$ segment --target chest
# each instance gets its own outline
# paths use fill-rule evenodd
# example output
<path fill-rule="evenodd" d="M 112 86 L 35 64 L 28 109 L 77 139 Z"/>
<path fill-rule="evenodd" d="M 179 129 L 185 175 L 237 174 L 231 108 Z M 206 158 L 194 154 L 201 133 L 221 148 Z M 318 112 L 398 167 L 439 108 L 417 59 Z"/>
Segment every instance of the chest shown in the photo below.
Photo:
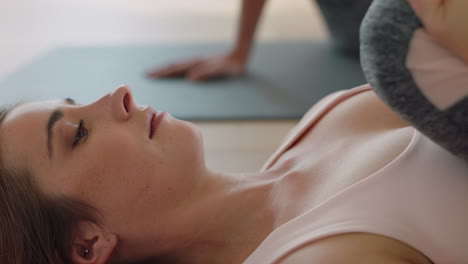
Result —
<path fill-rule="evenodd" d="M 411 140 L 414 130 L 410 127 L 382 103 L 372 92 L 357 95 L 341 103 L 327 113 L 314 125 L 306 130 L 303 134 L 277 161 L 275 165 L 279 167 L 283 174 L 282 180 L 277 193 L 281 201 L 298 200 L 293 206 L 289 203 L 282 208 L 282 218 L 280 222 L 287 221 L 297 215 L 312 208 L 325 201 L 342 190 L 360 181 L 378 171 L 402 153 Z"/>

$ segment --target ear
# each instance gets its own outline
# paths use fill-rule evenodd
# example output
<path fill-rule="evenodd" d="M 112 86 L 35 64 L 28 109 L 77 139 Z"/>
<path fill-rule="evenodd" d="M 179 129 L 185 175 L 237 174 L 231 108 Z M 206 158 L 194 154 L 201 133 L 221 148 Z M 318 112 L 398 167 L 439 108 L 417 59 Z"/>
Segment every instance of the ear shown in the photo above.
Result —
<path fill-rule="evenodd" d="M 77 227 L 76 234 L 73 243 L 71 257 L 73 263 L 80 264 L 104 264 L 109 260 L 118 242 L 118 238 L 114 233 L 109 233 L 102 228 L 90 222 L 80 222 Z"/>

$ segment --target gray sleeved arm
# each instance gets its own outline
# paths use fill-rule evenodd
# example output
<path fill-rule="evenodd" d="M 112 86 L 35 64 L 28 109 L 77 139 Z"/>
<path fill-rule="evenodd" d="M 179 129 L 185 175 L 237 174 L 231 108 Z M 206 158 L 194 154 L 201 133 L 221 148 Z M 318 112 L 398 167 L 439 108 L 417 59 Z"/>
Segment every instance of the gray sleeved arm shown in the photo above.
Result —
<path fill-rule="evenodd" d="M 361 43 L 360 50 L 362 67 L 367 80 L 378 96 L 398 114 L 413 126 L 432 140 L 450 152 L 468 161 L 468 101 L 466 97 L 462 98 L 448 108 L 441 110 L 436 107 L 426 98 L 417 85 L 410 72 L 406 67 L 406 63 L 410 42 L 415 31 L 423 26 L 406 0 L 374 0 L 361 25 L 360 39 Z"/>

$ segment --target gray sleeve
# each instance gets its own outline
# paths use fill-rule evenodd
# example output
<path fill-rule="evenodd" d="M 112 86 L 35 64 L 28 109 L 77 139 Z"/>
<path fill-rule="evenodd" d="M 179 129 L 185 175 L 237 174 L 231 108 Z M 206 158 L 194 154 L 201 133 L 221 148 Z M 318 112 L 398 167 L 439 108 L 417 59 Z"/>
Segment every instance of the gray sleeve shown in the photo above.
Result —
<path fill-rule="evenodd" d="M 431 103 L 422 93 L 412 77 L 410 72 L 406 67 L 406 59 L 410 42 L 415 31 L 423 26 L 412 10 L 406 0 L 374 0 L 365 17 L 361 26 L 360 39 L 361 43 L 360 50 L 362 67 L 367 80 L 377 95 L 399 115 L 426 136 L 450 152 L 468 161 L 468 99 L 464 98 L 446 109 L 440 110 Z"/>

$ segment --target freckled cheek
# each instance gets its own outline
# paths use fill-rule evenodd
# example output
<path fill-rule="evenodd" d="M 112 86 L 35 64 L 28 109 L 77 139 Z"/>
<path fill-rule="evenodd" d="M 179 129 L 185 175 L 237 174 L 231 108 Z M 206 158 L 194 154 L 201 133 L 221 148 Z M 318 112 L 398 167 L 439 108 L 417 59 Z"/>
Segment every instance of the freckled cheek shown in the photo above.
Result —
<path fill-rule="evenodd" d="M 154 168 L 154 163 L 147 159 L 134 143 L 123 141 L 122 142 L 105 146 L 104 144 L 99 152 L 95 154 L 95 160 L 100 161 L 93 164 L 92 172 L 87 177 L 92 187 L 88 189 L 94 197 L 94 202 L 99 203 L 97 206 L 109 209 L 112 207 L 119 208 L 131 203 L 145 195 L 151 187 Z"/>
<path fill-rule="evenodd" d="M 119 159 L 119 162 L 110 162 L 113 166 L 109 165 L 110 169 L 106 173 L 108 180 L 109 195 L 103 198 L 108 199 L 104 204 L 109 205 L 107 209 L 120 210 L 126 208 L 124 211 L 129 215 L 139 216 L 141 214 L 146 214 L 148 210 L 158 210 L 160 213 L 166 211 L 173 207 L 172 202 L 182 182 L 180 172 L 180 166 L 173 166 L 165 159 L 161 157 L 157 150 L 150 148 L 143 147 L 136 149 L 129 146 L 127 155 L 121 152 L 114 155 L 115 161 Z"/>

